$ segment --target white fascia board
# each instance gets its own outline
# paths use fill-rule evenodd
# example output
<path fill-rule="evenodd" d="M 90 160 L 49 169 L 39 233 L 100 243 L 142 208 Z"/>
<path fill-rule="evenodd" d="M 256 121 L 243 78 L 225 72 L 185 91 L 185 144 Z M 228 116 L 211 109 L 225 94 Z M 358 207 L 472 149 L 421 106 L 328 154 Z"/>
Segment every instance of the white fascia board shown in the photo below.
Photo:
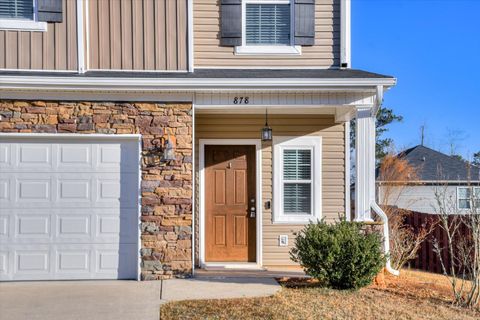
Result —
<path fill-rule="evenodd" d="M 162 91 L 166 90 L 173 91 L 186 91 L 219 90 L 257 90 L 314 89 L 320 90 L 325 89 L 375 89 L 379 86 L 390 87 L 396 85 L 396 79 L 392 78 L 332 78 L 316 79 L 294 78 L 262 78 L 220 79 L 206 78 L 190 79 L 168 78 L 134 78 L 90 77 L 56 77 L 34 76 L 0 76 L 1 90 L 53 90 L 94 91 Z"/>

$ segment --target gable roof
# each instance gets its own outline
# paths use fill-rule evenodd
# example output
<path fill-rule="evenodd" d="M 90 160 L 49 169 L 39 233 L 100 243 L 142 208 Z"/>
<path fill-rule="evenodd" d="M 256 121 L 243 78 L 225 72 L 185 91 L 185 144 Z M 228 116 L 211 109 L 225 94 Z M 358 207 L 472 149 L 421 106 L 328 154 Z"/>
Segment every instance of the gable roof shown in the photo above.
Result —
<path fill-rule="evenodd" d="M 414 147 L 401 152 L 397 156 L 398 158 L 407 160 L 409 164 L 417 168 L 419 180 L 424 181 L 480 181 L 480 167 L 470 164 L 466 161 L 445 154 L 421 145 L 418 145 Z"/>

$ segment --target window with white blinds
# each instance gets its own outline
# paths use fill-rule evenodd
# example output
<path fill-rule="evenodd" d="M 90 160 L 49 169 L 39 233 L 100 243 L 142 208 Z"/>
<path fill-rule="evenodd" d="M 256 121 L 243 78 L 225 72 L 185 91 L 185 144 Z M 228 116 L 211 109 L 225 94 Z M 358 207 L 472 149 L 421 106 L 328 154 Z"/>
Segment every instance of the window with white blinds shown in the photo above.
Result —
<path fill-rule="evenodd" d="M 274 181 L 273 204 L 274 222 L 287 223 L 307 223 L 321 218 L 321 205 L 322 201 L 321 192 L 321 137 L 313 136 L 291 137 L 275 137 L 274 135 L 273 140 L 274 166 L 273 171 Z"/>
<path fill-rule="evenodd" d="M 289 4 L 280 4 L 250 3 L 246 3 L 245 24 L 246 45 L 291 45 L 291 10 Z"/>
<path fill-rule="evenodd" d="M 311 215 L 312 213 L 312 166 L 312 149 L 283 149 L 283 213 L 286 215 Z"/>
<path fill-rule="evenodd" d="M 34 0 L 0 0 L 0 19 L 22 19 L 33 20 L 34 16 Z"/>

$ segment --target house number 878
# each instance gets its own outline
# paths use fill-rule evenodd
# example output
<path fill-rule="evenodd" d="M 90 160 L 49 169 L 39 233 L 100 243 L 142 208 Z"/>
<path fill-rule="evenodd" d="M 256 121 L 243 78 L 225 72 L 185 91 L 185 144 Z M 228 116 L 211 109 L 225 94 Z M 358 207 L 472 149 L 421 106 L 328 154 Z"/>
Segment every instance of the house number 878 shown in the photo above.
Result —
<path fill-rule="evenodd" d="M 249 104 L 249 97 L 234 97 L 233 102 L 235 104 Z"/>

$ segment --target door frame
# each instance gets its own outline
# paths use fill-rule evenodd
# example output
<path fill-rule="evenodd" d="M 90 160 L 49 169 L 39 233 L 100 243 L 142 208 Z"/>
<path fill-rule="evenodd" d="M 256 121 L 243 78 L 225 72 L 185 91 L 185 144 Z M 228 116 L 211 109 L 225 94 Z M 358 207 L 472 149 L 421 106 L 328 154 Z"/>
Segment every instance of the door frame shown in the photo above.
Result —
<path fill-rule="evenodd" d="M 199 139 L 199 203 L 199 263 L 201 268 L 213 266 L 236 268 L 255 267 L 261 268 L 262 264 L 262 191 L 262 148 L 260 139 Z M 257 214 L 256 219 L 256 262 L 252 263 L 219 262 L 209 263 L 205 262 L 205 145 L 255 145 L 256 171 L 256 210 Z"/>

